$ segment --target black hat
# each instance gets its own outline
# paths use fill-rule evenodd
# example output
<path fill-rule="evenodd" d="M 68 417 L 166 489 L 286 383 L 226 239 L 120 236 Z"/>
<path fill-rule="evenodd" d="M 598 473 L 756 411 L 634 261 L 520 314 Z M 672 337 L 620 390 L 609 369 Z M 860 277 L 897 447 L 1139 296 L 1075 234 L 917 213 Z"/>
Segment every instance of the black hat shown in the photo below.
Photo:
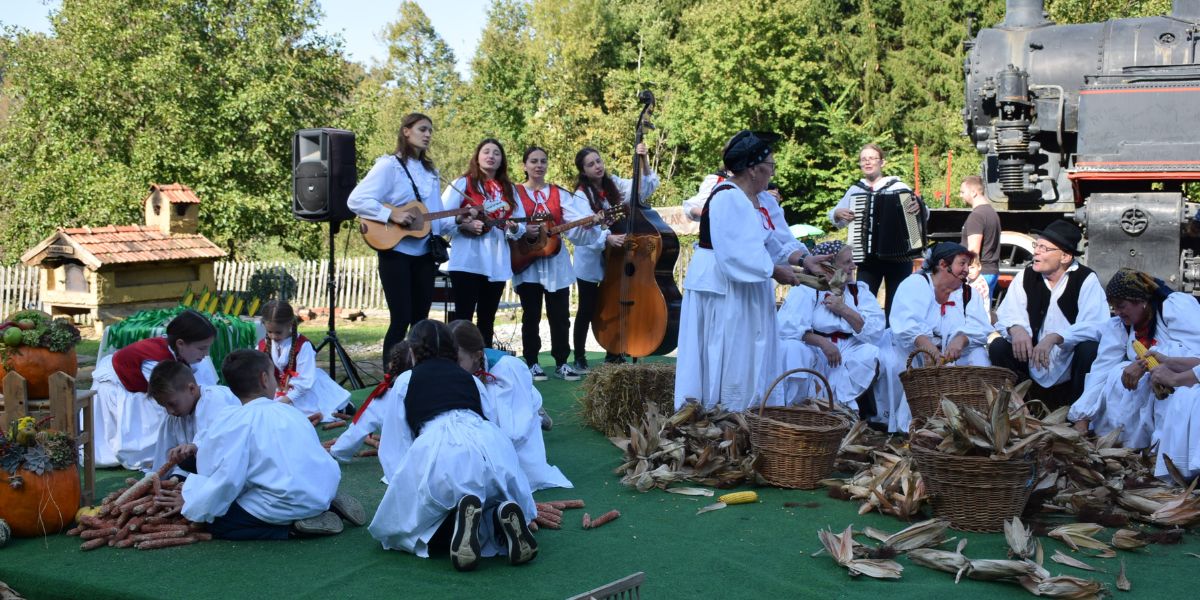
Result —
<path fill-rule="evenodd" d="M 930 249 L 927 263 L 931 268 L 943 260 L 952 261 L 954 257 L 964 254 L 971 255 L 971 251 L 961 244 L 953 242 L 941 242 L 936 244 Z"/>
<path fill-rule="evenodd" d="M 1065 219 L 1060 219 L 1051 223 L 1043 230 L 1032 230 L 1030 234 L 1048 240 L 1061 250 L 1073 256 L 1078 256 L 1081 252 L 1079 248 L 1082 237 L 1082 232 L 1078 225 Z"/>
<path fill-rule="evenodd" d="M 726 169 L 736 173 L 764 162 L 770 153 L 770 144 L 750 130 L 742 130 L 733 136 L 725 146 L 723 157 L 723 162 Z"/>

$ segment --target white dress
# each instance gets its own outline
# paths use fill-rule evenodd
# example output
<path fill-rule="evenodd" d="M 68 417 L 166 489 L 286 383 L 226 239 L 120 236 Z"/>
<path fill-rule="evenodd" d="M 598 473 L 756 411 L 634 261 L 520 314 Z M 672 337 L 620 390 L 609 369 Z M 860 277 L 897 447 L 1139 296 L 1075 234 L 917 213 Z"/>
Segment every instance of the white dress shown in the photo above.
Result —
<path fill-rule="evenodd" d="M 797 285 L 792 288 L 777 315 L 780 339 L 780 351 L 783 357 L 784 369 L 807 368 L 820 372 L 829 382 L 835 400 L 853 410 L 859 409 L 856 399 L 870 387 L 875 378 L 880 351 L 878 344 L 886 322 L 883 311 L 865 283 L 854 282 L 857 298 L 846 290 L 843 301 L 856 309 L 864 321 L 860 331 L 856 332 L 846 320 L 830 311 L 822 301 L 828 293 Z M 786 393 L 788 405 L 809 397 L 826 398 L 826 391 L 817 391 L 812 377 L 806 374 L 789 376 Z M 803 335 L 809 331 L 835 335 L 826 336 L 836 344 L 841 355 L 842 363 L 836 368 L 831 368 L 824 353 L 819 347 L 803 342 Z"/>
<path fill-rule="evenodd" d="M 775 265 L 787 263 L 774 232 L 768 225 L 768 219 L 754 207 L 741 189 L 735 186 L 717 192 L 710 204 L 709 219 L 713 250 L 697 248 L 686 273 L 680 320 L 677 367 L 675 382 L 675 407 L 682 407 L 688 399 L 698 400 L 706 409 L 721 404 L 731 411 L 744 411 L 760 403 L 769 383 L 782 372 L 782 363 L 777 352 L 778 339 L 776 326 L 773 272 Z M 783 391 L 777 389 L 770 400 L 772 406 L 783 402 Z"/>
<path fill-rule="evenodd" d="M 960 366 L 990 366 L 986 345 L 988 337 L 994 330 L 980 298 L 972 294 L 971 301 L 964 304 L 964 294 L 961 288 L 951 293 L 945 306 L 938 304 L 928 273 L 918 272 L 907 277 L 897 289 L 891 314 L 891 326 L 881 342 L 880 375 L 874 387 L 877 406 L 876 419 L 887 424 L 890 432 L 908 432 L 912 413 L 898 375 L 905 370 L 907 358 L 915 348 L 916 339 L 923 335 L 929 338 L 943 353 L 951 340 L 960 334 L 966 335 L 968 342 L 959 359 L 952 364 Z M 920 354 L 914 361 L 914 366 L 919 366 L 926 358 Z"/>
<path fill-rule="evenodd" d="M 1122 371 L 1137 358 L 1132 346 L 1133 333 L 1126 328 L 1118 317 L 1113 317 L 1100 328 L 1100 340 L 1097 356 L 1087 377 L 1083 394 L 1071 407 L 1068 418 L 1073 421 L 1090 418 L 1090 428 L 1102 436 L 1122 426 L 1121 445 L 1132 448 L 1146 448 L 1153 442 L 1156 420 L 1162 422 L 1165 404 L 1155 400 L 1147 374 L 1143 376 L 1134 390 L 1127 390 L 1121 383 Z M 1200 356 L 1200 306 L 1190 294 L 1176 292 L 1169 295 L 1163 304 L 1162 314 L 1158 316 L 1154 342 L 1151 349 L 1167 356 Z"/>
<path fill-rule="evenodd" d="M 112 361 L 115 354 L 109 354 L 99 360 L 93 374 L 92 390 L 97 391 L 93 401 L 95 463 L 97 467 L 110 467 L 121 466 L 130 470 L 147 470 L 153 465 L 160 430 L 168 414 L 148 393 L 127 391 L 114 370 Z M 203 360 L 190 366 L 198 386 L 217 385 L 218 379 L 211 358 L 206 356 Z M 147 382 L 158 361 L 142 361 L 141 371 Z"/>
<path fill-rule="evenodd" d="M 1158 414 L 1162 417 L 1156 419 L 1153 436 L 1159 447 L 1154 474 L 1158 477 L 1167 477 L 1168 473 L 1163 456 L 1169 456 L 1174 464 L 1188 480 L 1200 474 L 1200 385 L 1178 388 L 1164 400 L 1158 402 Z M 1192 371 L 1200 379 L 1200 365 Z"/>
<path fill-rule="evenodd" d="M 428 543 L 461 498 L 469 494 L 477 496 L 489 512 L 508 499 L 516 502 L 530 521 L 536 516 L 536 506 L 531 490 L 511 441 L 493 421 L 492 404 L 482 383 L 472 377 L 480 394 L 487 421 L 471 410 L 454 410 L 443 413 L 423 424 L 420 435 L 414 439 L 406 419 L 405 395 L 399 395 L 388 402 L 380 448 L 381 463 L 387 458 L 385 469 L 388 487 L 369 527 L 370 534 L 387 549 L 403 550 L 421 557 L 428 557 Z M 492 518 L 482 518 L 480 524 L 481 556 L 497 556 L 507 550 L 497 542 Z M 394 390 L 407 390 L 410 371 L 398 377 Z"/>
<path fill-rule="evenodd" d="M 1063 344 L 1053 347 L 1049 356 L 1049 365 L 1046 369 L 1030 362 L 1030 377 L 1040 386 L 1048 387 L 1067 381 L 1070 376 L 1070 367 L 1075 346 L 1081 342 L 1099 340 L 1101 326 L 1109 320 L 1110 314 L 1107 298 L 1097 275 L 1092 273 L 1083 281 L 1077 302 L 1078 311 L 1074 325 L 1067 320 L 1058 303 L 1067 286 L 1068 277 L 1061 278 L 1055 288 L 1051 289 L 1050 301 L 1039 337 L 1034 344 L 1049 333 L 1057 333 L 1064 338 Z M 1027 271 L 1022 269 L 1014 278 L 1008 288 L 1003 302 L 997 309 L 997 330 L 1011 341 L 1010 327 L 1021 326 L 1028 333 L 1033 334 L 1028 313 L 1028 299 L 1024 289 L 1024 278 Z M 1072 273 L 1078 269 L 1078 264 L 1072 264 L 1067 273 Z M 1042 277 L 1043 285 L 1049 285 Z"/>
<path fill-rule="evenodd" d="M 346 406 L 351 393 L 339 385 L 323 370 L 317 366 L 315 350 L 311 342 L 306 341 L 300 348 L 296 356 L 295 373 L 287 379 L 287 390 L 280 389 L 278 393 L 289 398 L 293 406 L 308 416 L 318 413 L 322 414 L 321 422 L 330 422 L 334 420 L 333 413 Z M 291 358 L 293 340 L 288 338 L 280 342 L 267 345 L 272 361 L 281 374 L 287 369 Z"/>
<path fill-rule="evenodd" d="M 511 440 L 532 491 L 557 487 L 572 488 L 572 484 L 557 467 L 548 464 L 539 413 L 543 398 L 535 387 L 529 370 L 522 360 L 505 354 L 497 362 L 488 364 L 485 370 L 493 376 L 495 380 L 485 383 L 495 414 L 489 416 Z"/>
<path fill-rule="evenodd" d="M 195 406 L 193 413 L 180 418 L 167 414 L 159 431 L 159 436 L 154 451 L 154 462 L 152 467 L 155 471 L 167 462 L 167 455 L 170 450 L 178 446 L 195 442 L 196 438 L 216 422 L 218 414 L 227 407 L 241 407 L 241 402 L 228 387 L 217 385 L 200 386 L 201 395 Z M 181 469 L 175 467 L 170 474 L 189 475 Z"/>
<path fill-rule="evenodd" d="M 249 514 L 267 523 L 284 524 L 318 515 L 327 510 L 337 492 L 341 474 L 337 463 L 323 448 L 314 428 L 303 416 L 292 408 L 266 398 L 258 398 L 242 406 L 225 408 L 218 414 L 214 423 L 197 437 L 197 473 L 187 477 L 183 487 L 183 515 L 193 522 L 212 522 L 214 518 L 224 515 L 235 501 Z"/>

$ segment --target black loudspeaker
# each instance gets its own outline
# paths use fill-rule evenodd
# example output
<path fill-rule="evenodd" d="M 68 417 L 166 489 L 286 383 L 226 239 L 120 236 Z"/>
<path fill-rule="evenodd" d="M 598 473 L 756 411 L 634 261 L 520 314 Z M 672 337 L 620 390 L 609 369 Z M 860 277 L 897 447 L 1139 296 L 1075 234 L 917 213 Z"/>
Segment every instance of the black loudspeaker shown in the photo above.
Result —
<path fill-rule="evenodd" d="M 298 130 L 292 143 L 293 169 L 293 189 L 292 210 L 295 217 L 302 220 L 320 222 L 331 221 L 336 222 L 352 219 L 355 215 L 347 206 L 347 198 L 357 183 L 355 133 L 346 130 L 327 128 Z"/>

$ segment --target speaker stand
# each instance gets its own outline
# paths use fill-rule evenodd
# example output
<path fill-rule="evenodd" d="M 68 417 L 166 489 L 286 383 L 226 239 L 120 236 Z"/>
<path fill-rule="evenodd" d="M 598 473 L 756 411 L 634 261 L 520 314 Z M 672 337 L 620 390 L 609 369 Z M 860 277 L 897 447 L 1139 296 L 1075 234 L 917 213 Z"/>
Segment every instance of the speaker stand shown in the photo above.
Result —
<path fill-rule="evenodd" d="M 339 361 L 346 372 L 346 378 L 352 390 L 362 389 L 364 385 L 356 367 L 337 336 L 335 312 L 338 286 L 335 256 L 335 238 L 341 227 L 341 221 L 329 221 L 329 262 L 327 288 L 329 308 L 328 330 L 326 336 L 316 349 L 318 355 L 328 344 L 330 353 L 329 364 L 329 376 L 337 382 L 336 366 Z"/>

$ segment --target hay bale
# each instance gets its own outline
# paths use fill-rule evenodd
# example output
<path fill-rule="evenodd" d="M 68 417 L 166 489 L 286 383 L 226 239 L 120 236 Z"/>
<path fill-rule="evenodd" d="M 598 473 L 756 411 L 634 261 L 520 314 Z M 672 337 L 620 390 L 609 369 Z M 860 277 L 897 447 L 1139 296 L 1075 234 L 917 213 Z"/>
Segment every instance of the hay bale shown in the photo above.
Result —
<path fill-rule="evenodd" d="M 634 364 L 604 364 L 594 367 L 583 381 L 583 393 L 580 399 L 585 423 L 608 436 L 628 436 L 630 424 L 639 425 L 645 417 L 647 404 L 652 403 L 658 407 L 661 414 L 669 415 L 675 413 L 673 404 L 675 369 L 674 364 L 641 362 Z"/>

